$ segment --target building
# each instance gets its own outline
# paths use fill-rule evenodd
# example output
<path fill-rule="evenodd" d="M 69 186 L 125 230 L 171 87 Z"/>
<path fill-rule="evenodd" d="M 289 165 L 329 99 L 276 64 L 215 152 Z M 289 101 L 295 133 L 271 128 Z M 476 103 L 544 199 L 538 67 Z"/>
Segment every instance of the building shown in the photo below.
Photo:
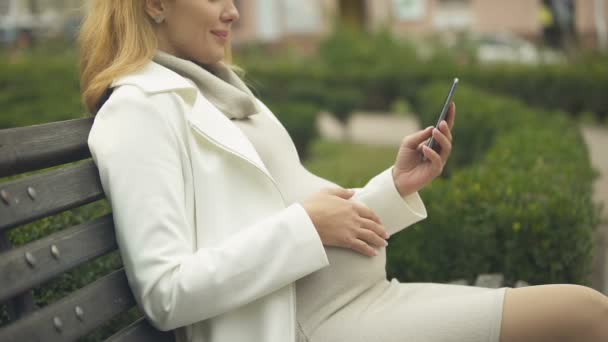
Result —
<path fill-rule="evenodd" d="M 331 31 L 337 18 L 349 25 L 367 30 L 375 30 L 385 26 L 397 34 L 412 36 L 441 31 L 467 31 L 484 34 L 502 33 L 507 32 L 535 40 L 541 39 L 544 33 L 543 16 L 543 3 L 552 1 L 559 2 L 571 2 L 574 14 L 572 21 L 576 33 L 586 41 L 594 41 L 598 31 L 597 21 L 598 15 L 595 8 L 600 1 L 585 0 L 399 0 L 241 0 L 237 4 L 241 12 L 241 22 L 235 30 L 235 41 L 236 45 L 254 41 L 263 42 L 276 42 L 292 39 L 305 39 L 313 40 Z M 604 18 L 608 17 L 608 6 L 604 6 Z"/>
<path fill-rule="evenodd" d="M 608 4 L 604 5 L 603 16 L 596 9 L 601 2 L 606 4 L 607 0 L 395 0 L 234 0 L 241 13 L 241 18 L 235 26 L 233 43 L 237 46 L 257 42 L 273 44 L 281 44 L 287 41 L 296 42 L 301 46 L 314 46 L 318 40 L 333 30 L 336 22 L 341 21 L 353 27 L 365 30 L 376 30 L 385 26 L 398 35 L 413 36 L 442 31 L 468 31 L 478 33 L 497 33 L 508 32 L 534 40 L 540 39 L 544 35 L 542 14 L 543 2 L 569 2 L 573 4 L 575 31 L 585 42 L 594 43 L 598 35 L 607 35 Z M 47 35 L 56 34 L 69 25 L 72 32 L 77 29 L 77 25 L 87 1 L 83 0 L 0 0 L 0 37 L 9 35 L 19 29 L 37 29 Z"/>
<path fill-rule="evenodd" d="M 17 35 L 24 33 L 30 35 L 45 36 L 49 37 L 67 33 L 73 34 L 77 29 L 79 21 L 82 16 L 84 4 L 83 0 L 0 0 L 0 41 L 9 44 L 16 39 Z"/>

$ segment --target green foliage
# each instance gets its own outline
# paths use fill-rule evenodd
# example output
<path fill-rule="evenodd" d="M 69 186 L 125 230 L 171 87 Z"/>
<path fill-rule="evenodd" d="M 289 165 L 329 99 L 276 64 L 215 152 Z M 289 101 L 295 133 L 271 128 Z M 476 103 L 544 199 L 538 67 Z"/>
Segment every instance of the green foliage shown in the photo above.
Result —
<path fill-rule="evenodd" d="M 486 92 L 481 92 L 477 89 L 466 84 L 459 84 L 454 100 L 457 106 L 457 122 L 453 128 L 454 146 L 449 162 L 445 169 L 445 174 L 450 175 L 452 170 L 464 167 L 483 157 L 488 149 L 492 146 L 497 136 L 518 127 L 550 125 L 551 127 L 562 128 L 559 124 L 555 123 L 556 118 L 564 120 L 562 113 L 557 113 L 552 120 L 543 120 L 544 115 L 539 115 L 534 110 L 511 98 L 493 96 Z M 444 82 L 436 82 L 420 90 L 415 105 L 422 127 L 435 125 L 451 84 Z"/>
<path fill-rule="evenodd" d="M 331 142 L 324 140 L 315 140 L 311 145 L 311 156 L 304 162 L 304 166 L 313 173 L 320 175 L 342 186 L 351 188 L 360 187 L 365 184 L 368 180 L 394 163 L 397 150 L 396 148 L 372 146 L 367 145 L 337 142 Z"/>
<path fill-rule="evenodd" d="M 63 56 L 55 56 L 57 57 L 41 58 L 28 57 L 17 63 L 12 64 L 5 61 L 0 62 L 0 106 L 2 110 L 0 117 L 0 129 L 10 127 L 31 125 L 60 120 L 64 120 L 83 117 L 80 113 L 84 112 L 80 102 L 78 73 L 77 64 L 74 59 Z"/>
<path fill-rule="evenodd" d="M 522 279 L 534 284 L 551 283 L 574 283 L 587 284 L 593 255 L 593 231 L 598 222 L 599 212 L 592 202 L 591 189 L 593 174 L 584 150 L 575 133 L 555 134 L 554 129 L 534 127 L 514 130 L 500 137 L 480 162 L 456 172 L 450 180 L 436 180 L 421 194 L 427 206 L 429 217 L 404 233 L 396 236 L 389 253 L 389 272 L 401 279 L 412 279 L 430 281 L 445 281 L 458 278 L 466 278 L 472 281 L 478 273 L 502 272 L 510 283 Z"/>
<path fill-rule="evenodd" d="M 543 111 L 526 107 L 516 101 L 467 87 L 459 88 L 457 122 L 454 128 L 455 145 L 449 164 L 452 178 L 435 182 L 422 193 L 428 206 L 429 218 L 407 233 L 397 237 L 389 269 L 396 275 L 405 279 L 425 275 L 427 280 L 446 280 L 463 277 L 472 281 L 478 273 L 502 272 L 509 281 L 523 279 L 532 283 L 586 283 L 593 256 L 593 230 L 599 221 L 599 211 L 592 201 L 592 183 L 596 174 L 591 167 L 586 146 L 577 127 L 564 113 Z M 447 91 L 446 83 L 430 87 L 421 93 L 420 103 L 441 103 Z M 427 271 L 436 267 L 437 273 Z M 428 116 L 423 121 L 433 118 Z"/>
<path fill-rule="evenodd" d="M 455 135 L 455 146 L 450 159 L 451 178 L 438 178 L 420 192 L 428 212 L 428 218 L 392 237 L 389 244 L 387 270 L 390 277 L 396 277 L 402 281 L 426 281 L 443 282 L 464 277 L 472 282 L 479 273 L 504 273 L 508 284 L 521 279 L 533 284 L 554 283 L 575 283 L 587 285 L 594 252 L 593 232 L 599 221 L 599 208 L 592 202 L 592 183 L 597 174 L 591 167 L 586 146 L 577 127 L 565 113 L 544 111 L 530 108 L 517 101 L 465 86 L 459 89 L 458 98 L 459 104 Z M 306 164 L 311 171 L 347 187 L 358 187 L 394 162 L 396 148 L 367 147 L 315 141 L 310 159 Z M 440 107 L 450 84 L 435 84 L 421 91 L 419 103 L 432 103 Z M 426 115 L 423 120 L 436 120 L 438 108 L 433 108 L 433 114 Z"/>
<path fill-rule="evenodd" d="M 423 59 L 414 44 L 406 40 L 398 40 L 386 32 L 357 34 L 347 30 L 338 30 L 335 34 L 328 37 L 321 46 L 319 58 L 307 62 L 283 60 L 245 63 L 253 79 L 263 79 L 265 84 L 261 94 L 270 98 L 287 94 L 291 95 L 289 88 L 296 83 L 304 84 L 317 94 L 313 99 L 309 99 L 327 110 L 345 113 L 349 109 L 341 103 L 345 89 L 357 89 L 349 91 L 356 100 L 350 107 L 385 112 L 397 98 L 404 98 L 411 102 L 417 101 L 419 89 L 437 81 L 448 81 L 458 76 L 463 84 L 467 84 L 520 99 L 529 105 L 567 112 L 575 116 L 582 112 L 593 112 L 604 122 L 608 116 L 608 98 L 604 94 L 608 92 L 608 64 L 605 58 L 586 59 L 570 64 L 542 65 L 536 66 L 503 64 L 481 65 L 476 63 L 471 46 L 455 51 L 441 51 Z M 339 114 L 345 122 L 349 114 Z"/>
<path fill-rule="evenodd" d="M 319 136 L 316 127 L 316 119 L 319 109 L 313 105 L 303 102 L 278 102 L 269 105 L 269 107 L 286 129 L 291 137 L 295 145 L 301 160 L 307 159 L 308 155 L 309 143 Z"/>

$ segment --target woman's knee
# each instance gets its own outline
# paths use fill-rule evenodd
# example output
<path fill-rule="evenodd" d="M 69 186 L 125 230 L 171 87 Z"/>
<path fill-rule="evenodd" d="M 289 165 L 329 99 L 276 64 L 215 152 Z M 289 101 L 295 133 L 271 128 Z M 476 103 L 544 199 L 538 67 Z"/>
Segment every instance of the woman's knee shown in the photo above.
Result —
<path fill-rule="evenodd" d="M 577 295 L 575 296 L 579 297 L 580 309 L 578 312 L 583 312 L 587 318 L 590 337 L 590 341 L 608 341 L 608 297 L 596 290 L 585 286 L 573 285 L 576 289 Z"/>
<path fill-rule="evenodd" d="M 608 298 L 599 292 L 586 286 L 567 284 L 552 285 L 542 285 L 508 290 L 505 299 L 505 305 L 503 319 L 503 329 L 501 342 L 532 340 L 563 341 L 608 341 Z"/>

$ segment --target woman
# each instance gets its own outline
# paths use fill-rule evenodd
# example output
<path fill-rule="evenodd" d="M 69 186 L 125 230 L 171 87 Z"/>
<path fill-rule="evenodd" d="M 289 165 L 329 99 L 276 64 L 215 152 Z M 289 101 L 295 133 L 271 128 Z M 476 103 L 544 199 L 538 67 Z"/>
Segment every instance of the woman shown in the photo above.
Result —
<path fill-rule="evenodd" d="M 385 277 L 386 238 L 427 216 L 418 191 L 440 174 L 449 155 L 456 112 L 452 103 L 447 122 L 442 122 L 439 130 L 429 127 L 404 138 L 394 164 L 370 180 L 363 188 L 346 189 L 310 173 L 302 166 L 288 133 L 264 104 L 258 101 L 224 61 L 231 25 L 240 17 L 232 0 L 94 0 L 81 32 L 81 78 L 84 103 L 96 117 L 87 141 L 113 212 L 117 239 L 129 281 L 136 300 L 151 323 L 160 330 L 174 330 L 179 341 L 378 341 L 607 341 L 608 299 L 592 289 L 572 284 L 493 289 L 444 284 L 388 282 Z M 441 144 L 440 154 L 422 145 L 431 135 Z M 420 153 L 429 159 L 422 163 Z"/>

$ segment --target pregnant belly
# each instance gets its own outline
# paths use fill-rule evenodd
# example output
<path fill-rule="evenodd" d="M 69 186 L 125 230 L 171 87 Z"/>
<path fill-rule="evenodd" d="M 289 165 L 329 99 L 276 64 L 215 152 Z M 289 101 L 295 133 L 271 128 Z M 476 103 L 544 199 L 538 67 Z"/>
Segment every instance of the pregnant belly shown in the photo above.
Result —
<path fill-rule="evenodd" d="M 298 320 L 312 330 L 321 322 L 345 305 L 379 282 L 386 280 L 386 248 L 377 249 L 378 255 L 374 257 L 368 257 L 348 249 L 333 247 L 325 247 L 330 265 L 305 277 L 300 279 L 296 282 L 297 310 Z"/>

